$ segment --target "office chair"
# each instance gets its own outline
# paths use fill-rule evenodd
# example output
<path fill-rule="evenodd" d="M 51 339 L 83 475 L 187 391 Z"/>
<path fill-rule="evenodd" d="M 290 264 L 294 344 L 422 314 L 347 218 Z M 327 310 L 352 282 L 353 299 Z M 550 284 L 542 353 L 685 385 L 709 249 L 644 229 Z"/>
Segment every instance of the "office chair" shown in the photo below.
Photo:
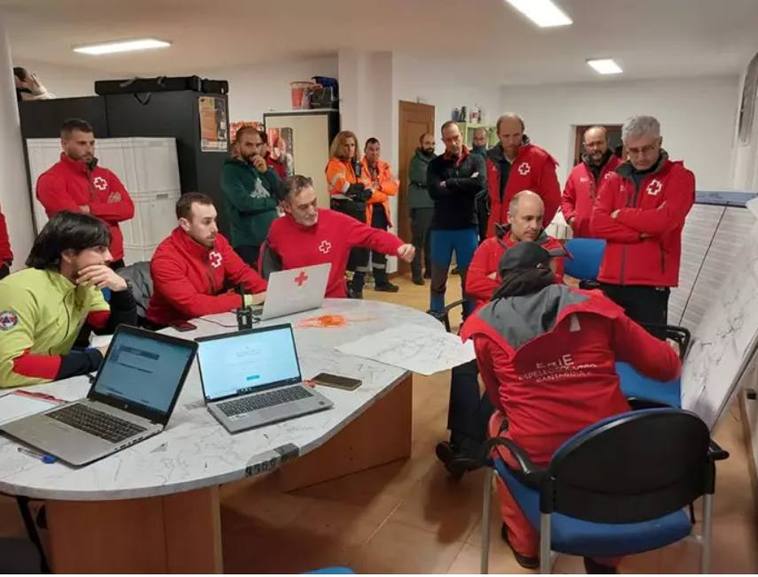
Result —
<path fill-rule="evenodd" d="M 692 412 L 669 408 L 631 411 L 605 419 L 582 430 L 565 442 L 555 453 L 546 469 L 536 467 L 521 448 L 511 440 L 501 437 L 489 439 L 485 455 L 488 466 L 485 473 L 481 557 L 481 573 L 488 573 L 490 504 L 494 471 L 501 477 L 530 523 L 540 533 L 540 573 L 551 572 L 551 551 L 588 557 L 617 557 L 656 549 L 683 539 L 691 533 L 692 523 L 684 508 L 703 495 L 702 546 L 700 568 L 703 573 L 708 572 L 710 563 L 712 513 L 717 461 L 730 456 L 711 440 L 707 425 Z M 502 446 L 518 463 L 518 469 L 511 469 L 493 448 Z"/>

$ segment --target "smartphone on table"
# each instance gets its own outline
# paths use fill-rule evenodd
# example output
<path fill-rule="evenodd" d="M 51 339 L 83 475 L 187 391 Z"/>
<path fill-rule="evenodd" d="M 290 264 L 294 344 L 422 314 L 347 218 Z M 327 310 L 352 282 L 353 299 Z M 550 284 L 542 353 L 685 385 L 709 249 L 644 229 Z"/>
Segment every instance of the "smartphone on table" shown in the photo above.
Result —
<path fill-rule="evenodd" d="M 197 326 L 192 323 L 185 321 L 181 322 L 174 324 L 170 326 L 180 332 L 184 332 L 191 331 L 197 329 Z"/>
<path fill-rule="evenodd" d="M 357 389 L 362 383 L 362 380 L 328 373 L 319 373 L 311 379 L 311 381 L 324 386 L 328 386 L 351 391 Z"/>

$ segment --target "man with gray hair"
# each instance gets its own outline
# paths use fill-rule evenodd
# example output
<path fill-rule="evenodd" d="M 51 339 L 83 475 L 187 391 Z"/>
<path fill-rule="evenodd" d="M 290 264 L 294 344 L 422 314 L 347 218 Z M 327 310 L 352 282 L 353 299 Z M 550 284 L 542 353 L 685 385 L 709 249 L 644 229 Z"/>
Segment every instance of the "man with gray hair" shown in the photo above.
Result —
<path fill-rule="evenodd" d="M 662 141 L 659 122 L 653 116 L 636 116 L 627 120 L 623 127 L 622 137 L 629 159 L 602 181 L 592 215 L 590 229 L 594 236 L 606 239 L 607 243 L 598 278 L 604 293 L 626 310 L 627 315 L 647 328 L 655 337 L 664 338 L 670 288 L 678 285 L 681 250 L 681 235 L 684 223 L 695 197 L 695 179 L 693 173 L 685 168 L 682 161 L 670 161 L 666 151 L 661 148 Z"/>
<path fill-rule="evenodd" d="M 531 143 L 525 133 L 525 125 L 522 118 L 514 114 L 505 114 L 498 119 L 496 127 L 500 142 L 487 152 L 487 182 L 490 204 L 490 212 L 487 229 L 487 237 L 495 235 L 495 224 L 506 224 L 509 204 L 514 195 L 523 190 L 532 190 L 542 198 L 545 206 L 543 226 L 548 227 L 560 205 L 561 190 L 556 173 L 557 162 L 547 151 Z"/>

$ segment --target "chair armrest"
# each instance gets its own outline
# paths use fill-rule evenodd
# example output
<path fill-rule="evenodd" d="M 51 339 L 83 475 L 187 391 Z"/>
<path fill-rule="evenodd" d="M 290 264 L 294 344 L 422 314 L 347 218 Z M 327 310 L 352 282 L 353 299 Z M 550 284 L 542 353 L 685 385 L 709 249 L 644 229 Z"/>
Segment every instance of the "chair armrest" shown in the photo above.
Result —
<path fill-rule="evenodd" d="M 447 332 L 450 332 L 449 314 L 452 309 L 458 306 L 462 306 L 465 302 L 464 299 L 459 299 L 447 305 L 440 311 L 427 310 L 427 313 L 435 318 L 444 324 Z"/>
<path fill-rule="evenodd" d="M 677 343 L 679 347 L 679 355 L 681 360 L 684 360 L 689 348 L 691 341 L 691 332 L 686 328 L 681 326 L 671 325 L 666 325 L 651 323 L 641 323 L 642 326 L 647 329 L 662 329 L 665 331 L 666 337 L 671 339 Z"/>
<path fill-rule="evenodd" d="M 494 437 L 487 440 L 483 446 L 483 452 L 481 461 L 484 466 L 489 466 L 490 456 L 493 449 L 498 446 L 502 446 L 506 448 L 517 462 L 519 469 L 514 469 L 506 463 L 509 469 L 520 479 L 528 485 L 534 488 L 539 488 L 546 473 L 546 469 L 543 469 L 534 464 L 523 449 L 512 440 L 504 437 Z"/>
<path fill-rule="evenodd" d="M 628 397 L 627 400 L 632 410 L 642 410 L 656 408 L 672 408 L 668 404 L 647 399 L 634 397 Z"/>

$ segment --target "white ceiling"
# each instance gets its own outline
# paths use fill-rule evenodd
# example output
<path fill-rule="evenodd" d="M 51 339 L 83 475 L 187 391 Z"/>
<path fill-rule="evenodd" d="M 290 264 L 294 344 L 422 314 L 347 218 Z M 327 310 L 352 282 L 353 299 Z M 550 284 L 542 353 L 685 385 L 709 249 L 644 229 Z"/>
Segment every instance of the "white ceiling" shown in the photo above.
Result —
<path fill-rule="evenodd" d="M 570 27 L 539 30 L 500 0 L 185 0 L 0 0 L 0 8 L 16 65 L 28 60 L 64 66 L 86 67 L 113 75 L 177 75 L 265 62 L 334 54 L 341 48 L 389 50 L 415 58 L 441 60 L 469 67 L 496 84 L 523 84 L 598 80 L 584 62 L 589 57 L 615 57 L 625 70 L 624 79 L 725 74 L 738 74 L 758 48 L 758 0 L 557 0 L 576 23 Z M 75 54 L 70 48 L 81 44 L 138 37 L 156 37 L 174 42 L 172 48 L 156 51 L 99 57 Z"/>

